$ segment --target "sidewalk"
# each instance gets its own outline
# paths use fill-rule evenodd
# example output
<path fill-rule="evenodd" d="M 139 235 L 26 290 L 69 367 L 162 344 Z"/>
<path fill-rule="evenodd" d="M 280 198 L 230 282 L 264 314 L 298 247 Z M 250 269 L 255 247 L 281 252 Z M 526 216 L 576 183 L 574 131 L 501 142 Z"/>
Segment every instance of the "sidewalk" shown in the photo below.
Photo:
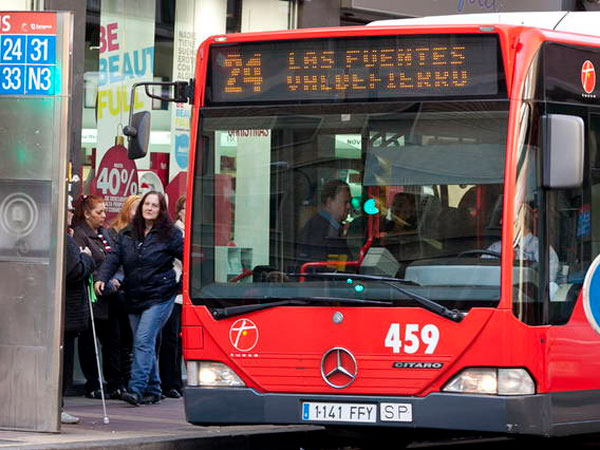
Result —
<path fill-rule="evenodd" d="M 237 438 L 247 441 L 253 436 L 276 433 L 284 433 L 291 438 L 297 433 L 304 434 L 321 428 L 309 426 L 248 426 L 200 427 L 186 423 L 182 399 L 165 399 L 158 404 L 134 407 L 122 401 L 107 400 L 107 414 L 111 423 L 105 426 L 101 401 L 82 397 L 65 397 L 65 411 L 82 419 L 78 425 L 63 425 L 61 434 L 21 432 L 0 430 L 0 448 L 39 449 L 54 449 L 59 448 L 82 449 L 86 448 L 93 449 L 107 448 L 116 449 L 130 449 L 136 447 L 143 450 L 158 449 L 185 449 L 190 448 L 203 449 L 224 448 L 225 439 L 231 444 Z"/>

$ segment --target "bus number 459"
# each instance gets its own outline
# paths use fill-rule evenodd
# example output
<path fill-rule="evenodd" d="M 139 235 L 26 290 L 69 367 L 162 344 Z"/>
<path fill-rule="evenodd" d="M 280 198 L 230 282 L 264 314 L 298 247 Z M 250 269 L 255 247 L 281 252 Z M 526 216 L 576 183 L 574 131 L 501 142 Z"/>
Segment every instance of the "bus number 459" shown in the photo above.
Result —
<path fill-rule="evenodd" d="M 392 323 L 387 333 L 385 340 L 385 347 L 391 348 L 394 354 L 402 352 L 408 354 L 413 354 L 417 352 L 423 343 L 426 346 L 424 354 L 432 354 L 436 349 L 440 335 L 439 330 L 435 325 L 429 324 L 425 325 L 420 329 L 420 324 L 408 324 L 404 325 L 404 335 L 402 338 L 402 328 L 400 324 L 396 323 Z"/>

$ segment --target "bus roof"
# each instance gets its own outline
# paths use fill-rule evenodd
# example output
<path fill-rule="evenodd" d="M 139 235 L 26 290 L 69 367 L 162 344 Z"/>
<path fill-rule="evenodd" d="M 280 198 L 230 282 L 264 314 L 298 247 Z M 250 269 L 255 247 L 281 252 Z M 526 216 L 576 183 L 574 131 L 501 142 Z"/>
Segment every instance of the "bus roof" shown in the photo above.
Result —
<path fill-rule="evenodd" d="M 600 12 L 575 12 L 555 11 L 553 12 L 524 12 L 502 13 L 462 14 L 442 16 L 431 16 L 416 18 L 385 20 L 371 22 L 368 26 L 388 26 L 441 25 L 496 24 L 519 25 L 596 36 L 600 36 L 600 30 L 598 26 L 600 22 Z"/>

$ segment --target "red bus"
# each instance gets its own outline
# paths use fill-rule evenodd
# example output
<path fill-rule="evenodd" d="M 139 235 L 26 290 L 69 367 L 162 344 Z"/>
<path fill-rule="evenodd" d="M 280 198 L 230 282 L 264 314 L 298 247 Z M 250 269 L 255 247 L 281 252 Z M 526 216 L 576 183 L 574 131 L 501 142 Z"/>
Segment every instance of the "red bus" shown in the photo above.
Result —
<path fill-rule="evenodd" d="M 363 27 L 313 29 L 214 36 L 200 45 L 194 81 L 182 330 L 187 375 L 185 406 L 188 421 L 197 424 L 308 424 L 376 430 L 440 429 L 551 436 L 600 431 L 600 341 L 592 263 L 600 248 L 599 198 L 600 194 L 600 93 L 594 68 L 600 66 L 600 38 L 565 31 L 498 23 L 498 14 L 470 23 L 438 25 L 401 22 Z M 573 31 L 583 31 L 584 15 L 560 13 L 559 21 Z"/>

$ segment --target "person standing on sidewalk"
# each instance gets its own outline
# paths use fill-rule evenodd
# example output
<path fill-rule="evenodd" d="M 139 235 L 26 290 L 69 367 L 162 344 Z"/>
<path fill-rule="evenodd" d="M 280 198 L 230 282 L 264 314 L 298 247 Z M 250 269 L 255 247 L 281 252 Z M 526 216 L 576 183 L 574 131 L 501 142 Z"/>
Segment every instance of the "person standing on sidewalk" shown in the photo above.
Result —
<path fill-rule="evenodd" d="M 156 353 L 157 337 L 170 315 L 179 286 L 173 266 L 175 258 L 182 259 L 183 251 L 183 236 L 180 230 L 174 226 L 168 215 L 166 202 L 163 194 L 156 191 L 149 191 L 142 198 L 131 224 L 120 233 L 113 252 L 109 253 L 101 268 L 94 287 L 97 293 L 102 294 L 116 271 L 123 265 L 125 279 L 122 286 L 127 300 L 126 306 L 133 335 L 133 359 L 130 379 L 127 392 L 123 394 L 122 399 L 133 405 L 156 403 L 160 401 L 162 393 Z"/>
<path fill-rule="evenodd" d="M 72 386 L 73 377 L 75 340 L 81 332 L 87 330 L 90 319 L 90 315 L 87 290 L 89 286 L 89 277 L 93 273 L 95 265 L 89 248 L 80 248 L 72 237 L 71 221 L 73 216 L 73 211 L 70 206 L 67 212 L 67 224 L 69 228 L 66 237 L 66 275 L 65 298 L 65 315 L 63 349 L 63 371 L 62 386 L 63 406 L 65 392 Z M 61 424 L 79 424 L 80 419 L 64 411 L 61 411 Z"/>
<path fill-rule="evenodd" d="M 117 279 L 112 279 L 104 293 L 93 305 L 94 322 L 101 345 L 102 357 L 102 369 L 107 382 L 108 397 L 114 399 L 120 399 L 124 388 L 120 357 L 120 337 L 117 310 L 118 299 L 116 294 L 121 282 Z M 102 197 L 94 195 L 83 195 L 73 203 L 75 207 L 74 224 L 74 239 L 82 247 L 88 247 L 91 251 L 95 263 L 94 280 L 96 280 L 101 266 L 107 256 L 112 250 L 113 244 L 105 227 L 106 211 L 105 203 Z M 95 349 L 93 333 L 91 326 L 80 335 L 78 345 L 79 355 L 82 371 L 86 379 L 85 394 L 88 398 L 101 399 L 99 375 L 95 355 Z"/>

